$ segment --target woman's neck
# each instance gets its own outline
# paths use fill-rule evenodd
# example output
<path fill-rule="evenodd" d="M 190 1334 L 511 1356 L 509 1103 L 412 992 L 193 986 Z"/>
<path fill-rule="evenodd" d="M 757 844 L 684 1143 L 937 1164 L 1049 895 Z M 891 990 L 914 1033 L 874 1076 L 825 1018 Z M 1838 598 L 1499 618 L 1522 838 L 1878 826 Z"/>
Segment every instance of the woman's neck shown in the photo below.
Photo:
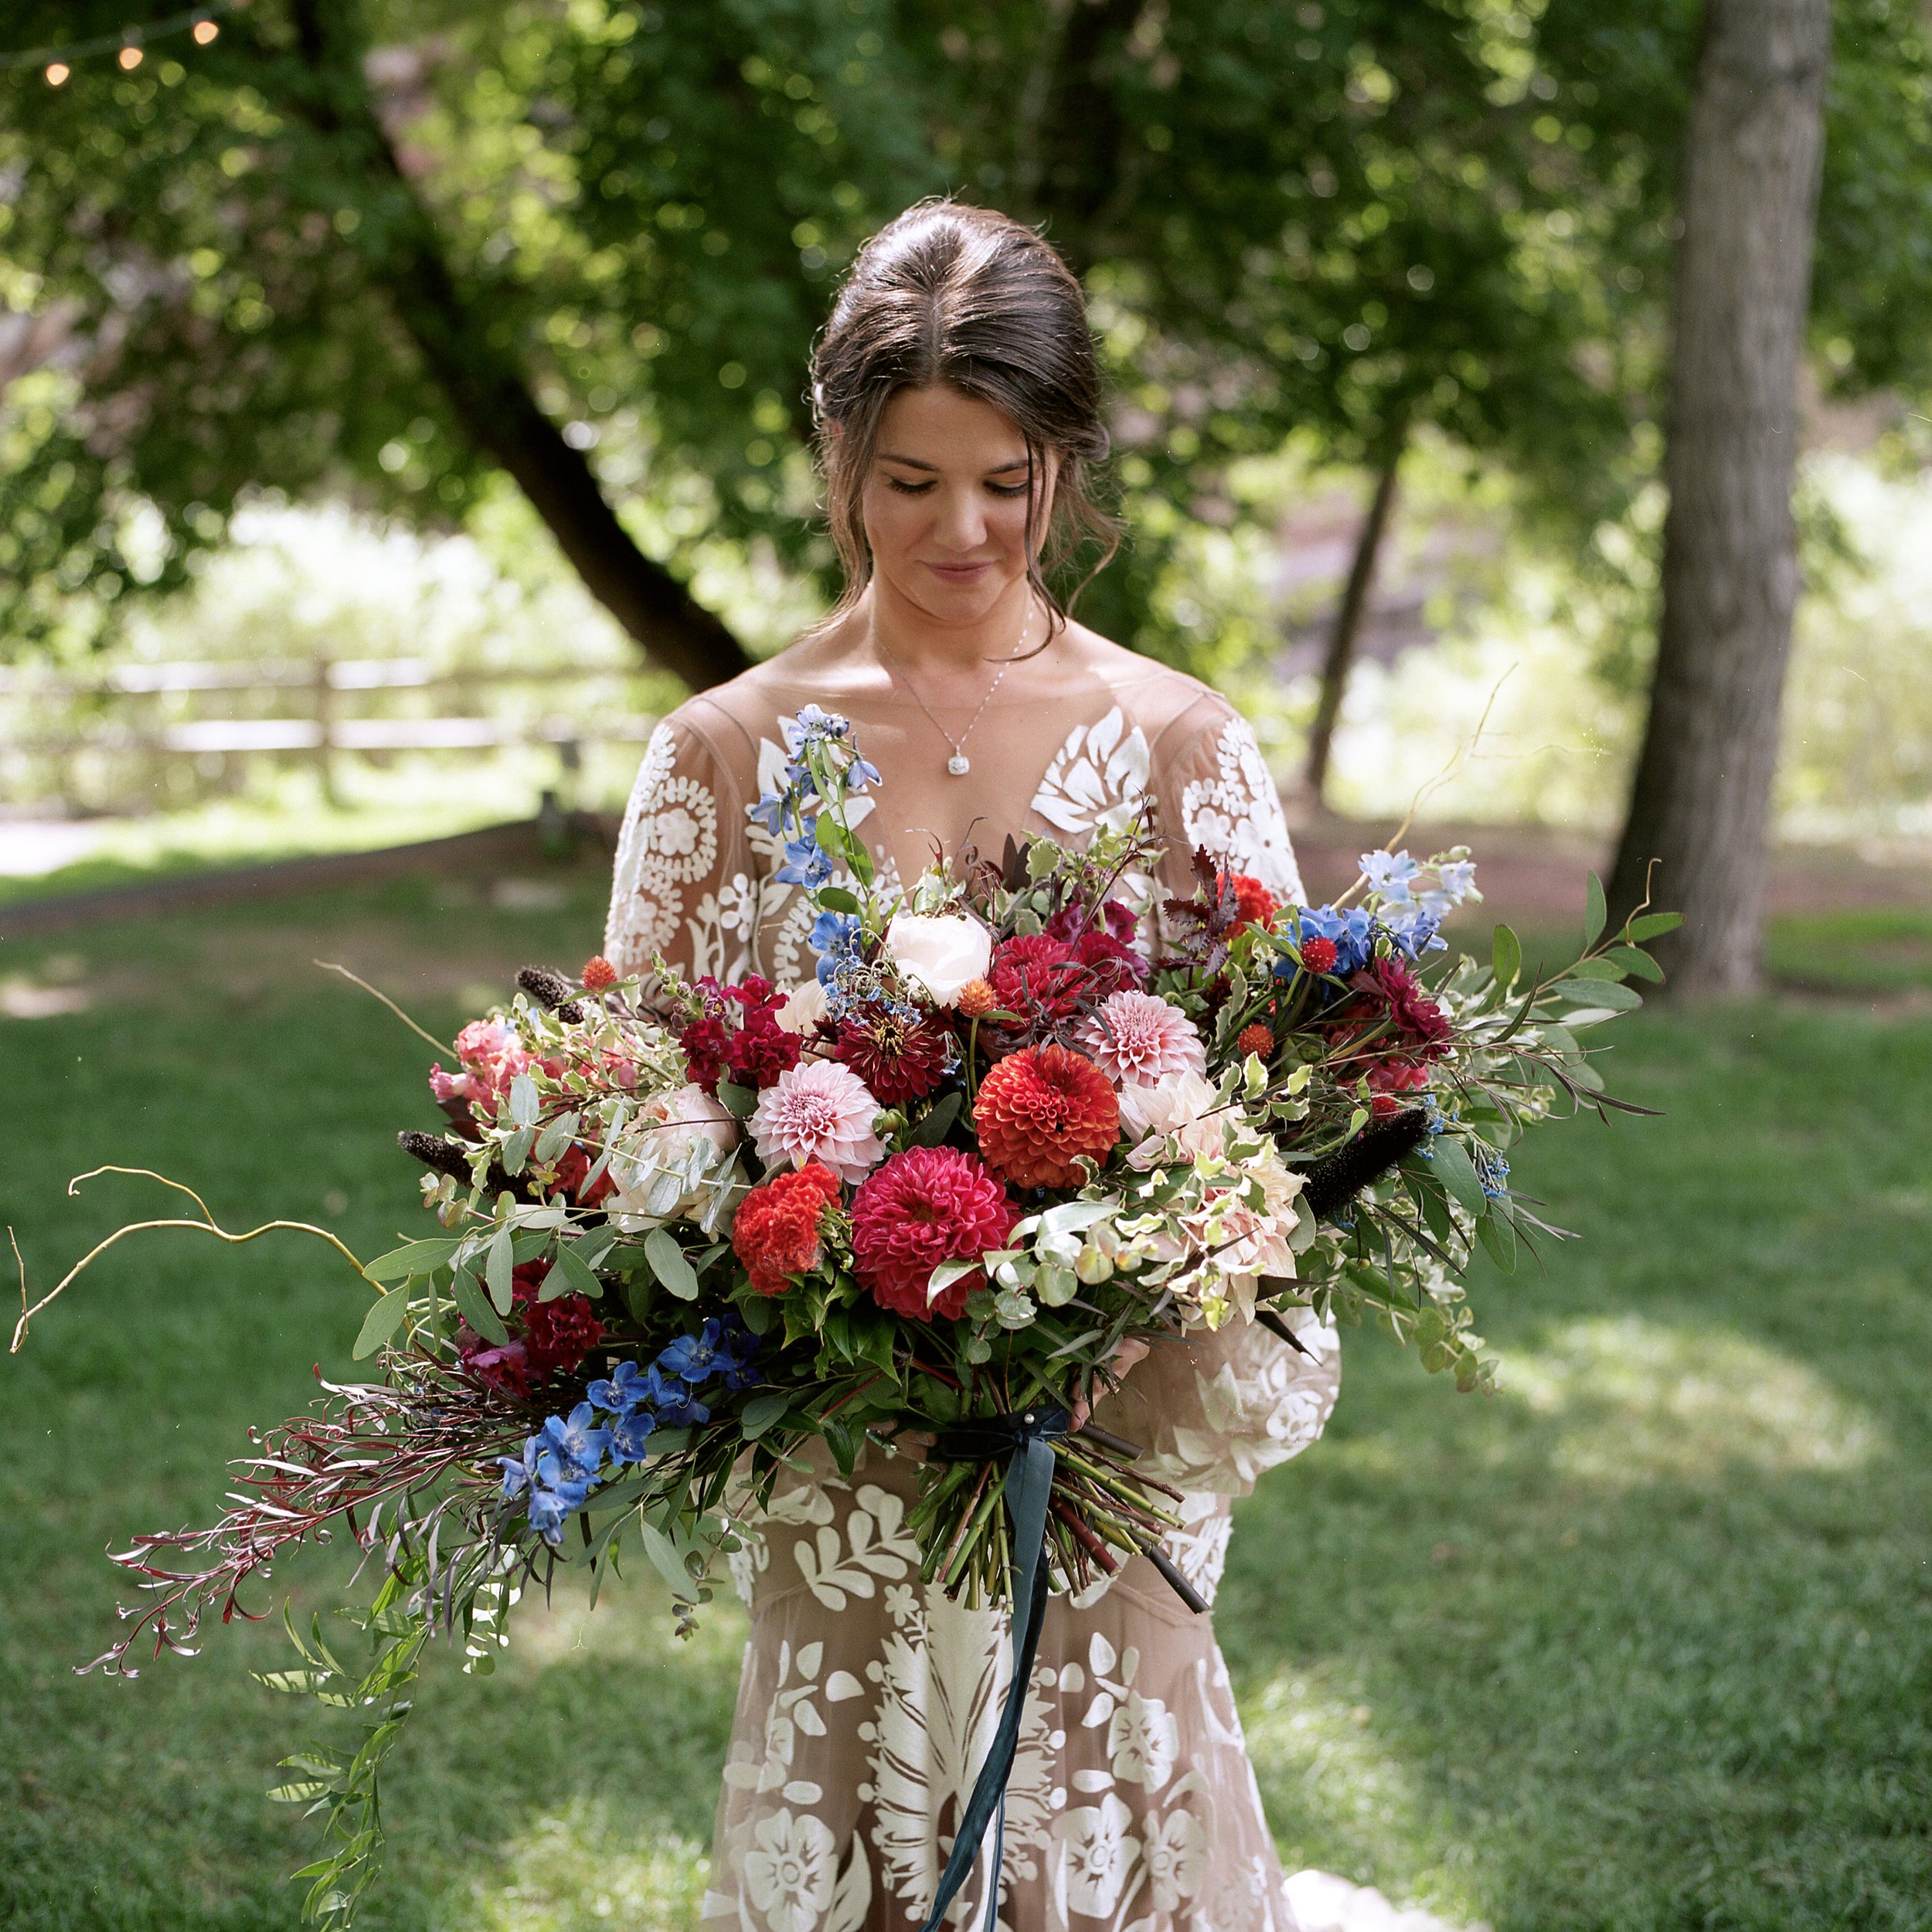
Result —
<path fill-rule="evenodd" d="M 1045 638 L 1044 614 L 1029 583 L 1023 580 L 1008 587 L 983 617 L 968 623 L 943 623 L 897 592 L 890 584 L 875 577 L 855 613 L 867 639 L 885 663 L 914 677 L 983 679 L 999 663 L 1037 648 Z"/>

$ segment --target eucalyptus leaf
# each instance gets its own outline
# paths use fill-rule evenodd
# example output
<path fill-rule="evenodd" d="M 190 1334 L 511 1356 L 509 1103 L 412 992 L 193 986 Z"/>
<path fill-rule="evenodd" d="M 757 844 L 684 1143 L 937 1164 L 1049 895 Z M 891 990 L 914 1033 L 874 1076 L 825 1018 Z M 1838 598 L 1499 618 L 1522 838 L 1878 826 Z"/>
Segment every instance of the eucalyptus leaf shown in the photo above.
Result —
<path fill-rule="evenodd" d="M 539 1108 L 539 1098 L 534 1083 L 527 1073 L 519 1073 L 512 1079 L 509 1094 L 510 1117 L 514 1125 L 520 1128 L 533 1127 L 537 1121 Z"/>
<path fill-rule="evenodd" d="M 734 1117 L 740 1120 L 747 1119 L 757 1107 L 759 1095 L 756 1089 L 721 1078 L 716 1089 L 718 1100 Z"/>
<path fill-rule="evenodd" d="M 647 1260 L 657 1280 L 672 1296 L 684 1301 L 696 1300 L 700 1289 L 696 1274 L 675 1237 L 663 1228 L 651 1230 L 644 1244 Z"/>
<path fill-rule="evenodd" d="M 558 1298 L 565 1293 L 574 1293 L 594 1300 L 601 1297 L 604 1286 L 577 1253 L 577 1244 L 567 1241 L 559 1243 L 550 1272 L 543 1282 L 539 1299 L 546 1301 Z"/>
<path fill-rule="evenodd" d="M 1663 970 L 1651 956 L 1638 947 L 1619 945 L 1610 948 L 1607 956 L 1616 961 L 1628 974 L 1655 983 L 1662 983 L 1665 977 Z"/>
<path fill-rule="evenodd" d="M 417 1240 L 377 1257 L 365 1265 L 362 1272 L 371 1281 L 398 1282 L 427 1275 L 438 1266 L 447 1263 L 462 1244 L 460 1239 Z"/>
<path fill-rule="evenodd" d="M 475 1276 L 467 1272 L 459 1272 L 452 1277 L 451 1295 L 459 1311 L 473 1329 L 495 1345 L 503 1346 L 509 1342 L 508 1332 L 501 1318 L 478 1284 Z"/>
<path fill-rule="evenodd" d="M 648 1522 L 640 1524 L 641 1539 L 648 1559 L 665 1582 L 680 1596 L 689 1593 L 692 1581 L 671 1539 L 660 1529 Z"/>
<path fill-rule="evenodd" d="M 1627 929 L 1628 937 L 1633 943 L 1640 944 L 1678 928 L 1684 923 L 1684 914 L 1676 912 L 1665 912 L 1642 915 L 1631 920 Z"/>
<path fill-rule="evenodd" d="M 406 1290 L 397 1288 L 379 1297 L 367 1311 L 352 1349 L 352 1358 L 359 1361 L 376 1352 L 393 1335 L 406 1318 L 410 1299 Z"/>
<path fill-rule="evenodd" d="M 787 1392 L 769 1391 L 750 1399 L 740 1414 L 741 1428 L 744 1440 L 753 1440 L 758 1439 L 780 1420 L 791 1405 L 791 1397 Z"/>
<path fill-rule="evenodd" d="M 1607 922 L 1607 908 L 1604 889 L 1597 876 L 1593 872 L 1588 875 L 1584 927 L 1584 943 L 1586 947 L 1594 944 L 1603 932 Z"/>
<path fill-rule="evenodd" d="M 491 1241 L 485 1253 L 485 1274 L 490 1299 L 500 1315 L 508 1316 L 513 1303 L 513 1270 L 515 1261 L 512 1234 L 507 1227 L 500 1229 Z"/>
<path fill-rule="evenodd" d="M 505 1173 L 514 1175 L 520 1173 L 527 1162 L 536 1138 L 536 1128 L 526 1126 L 517 1129 L 505 1138 L 501 1151 L 502 1163 Z"/>
<path fill-rule="evenodd" d="M 539 1162 L 547 1165 L 561 1154 L 576 1134 L 580 1123 L 578 1115 L 573 1112 L 561 1116 L 546 1124 L 535 1142 L 534 1152 Z"/>
<path fill-rule="evenodd" d="M 1591 978 L 1580 980 L 1566 979 L 1554 989 L 1566 1002 L 1619 1012 L 1636 1010 L 1644 1004 L 1641 993 L 1621 981 Z M 1576 1014 L 1566 1015 L 1565 1023 L 1573 1027 L 1580 1023 Z"/>
<path fill-rule="evenodd" d="M 1508 925 L 1499 923 L 1495 928 L 1492 942 L 1492 964 L 1496 987 L 1505 992 L 1514 985 L 1520 972 L 1522 957 L 1521 943 L 1515 931 Z"/>
<path fill-rule="evenodd" d="M 1477 1231 L 1484 1248 L 1504 1273 L 1513 1273 L 1516 1264 L 1515 1237 L 1513 1223 L 1505 1213 L 1492 1205 L 1492 1211 L 1481 1217 L 1477 1224 Z"/>
<path fill-rule="evenodd" d="M 1454 1135 L 1446 1133 L 1434 1137 L 1433 1165 L 1435 1173 L 1451 1196 L 1471 1213 L 1481 1213 L 1485 1199 L 1479 1179 L 1467 1151 Z"/>

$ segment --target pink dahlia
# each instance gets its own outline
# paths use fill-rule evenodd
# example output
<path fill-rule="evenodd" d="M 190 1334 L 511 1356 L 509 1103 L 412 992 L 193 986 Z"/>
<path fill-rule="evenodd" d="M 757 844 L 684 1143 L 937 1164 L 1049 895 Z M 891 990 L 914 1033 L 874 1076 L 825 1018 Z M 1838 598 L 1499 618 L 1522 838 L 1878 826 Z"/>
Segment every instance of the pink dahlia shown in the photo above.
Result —
<path fill-rule="evenodd" d="M 943 1146 L 910 1148 L 892 1156 L 859 1189 L 852 1207 L 854 1268 L 881 1307 L 914 1319 L 957 1318 L 964 1310 L 972 1277 L 963 1277 L 931 1296 L 927 1286 L 933 1270 L 948 1260 L 970 1260 L 1005 1243 L 1017 1216 L 998 1179 L 975 1155 Z"/>
<path fill-rule="evenodd" d="M 1186 1015 L 1162 998 L 1131 990 L 1111 993 L 1079 1031 L 1079 1044 L 1115 1087 L 1151 1084 L 1174 1073 L 1205 1073 L 1205 1053 L 1197 1029 Z"/>
<path fill-rule="evenodd" d="M 875 1095 L 850 1069 L 835 1061 L 812 1060 L 787 1069 L 763 1093 L 747 1123 L 758 1156 L 768 1168 L 786 1164 L 800 1168 L 814 1159 L 821 1162 L 846 1182 L 857 1184 L 883 1157 L 886 1150 L 872 1129 L 881 1107 Z"/>

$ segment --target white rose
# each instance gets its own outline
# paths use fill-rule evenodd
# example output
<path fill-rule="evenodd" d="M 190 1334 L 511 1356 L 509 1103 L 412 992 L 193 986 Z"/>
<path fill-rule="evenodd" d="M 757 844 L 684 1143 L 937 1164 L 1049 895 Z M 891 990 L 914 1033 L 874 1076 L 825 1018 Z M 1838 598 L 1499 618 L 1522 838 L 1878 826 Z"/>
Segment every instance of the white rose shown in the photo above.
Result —
<path fill-rule="evenodd" d="M 977 920 L 963 915 L 926 916 L 901 912 L 890 920 L 885 937 L 886 949 L 902 973 L 940 1005 L 952 1005 L 968 983 L 985 978 L 990 965 L 992 941 L 991 932 Z"/>
<path fill-rule="evenodd" d="M 775 1015 L 776 1024 L 783 1030 L 797 1035 L 811 1034 L 828 1012 L 828 1001 L 825 986 L 814 978 L 791 989 Z"/>
<path fill-rule="evenodd" d="M 625 1233 L 638 1232 L 690 1206 L 706 1184 L 719 1173 L 740 1142 L 739 1123 L 720 1103 L 694 1083 L 652 1096 L 612 1148 L 609 1171 L 615 1188 L 608 1203 L 616 1224 Z"/>
<path fill-rule="evenodd" d="M 1118 1095 L 1122 1122 L 1137 1138 L 1173 1133 L 1192 1124 L 1220 1104 L 1216 1087 L 1201 1073 L 1184 1070 L 1148 1084 L 1129 1083 Z"/>

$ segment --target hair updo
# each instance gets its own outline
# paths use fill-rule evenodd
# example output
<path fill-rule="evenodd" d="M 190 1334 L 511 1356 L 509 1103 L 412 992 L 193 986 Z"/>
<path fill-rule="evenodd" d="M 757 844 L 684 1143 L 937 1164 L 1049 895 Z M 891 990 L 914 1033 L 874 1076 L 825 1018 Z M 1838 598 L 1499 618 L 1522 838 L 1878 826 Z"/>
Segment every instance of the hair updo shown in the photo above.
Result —
<path fill-rule="evenodd" d="M 1091 496 L 1089 468 L 1108 454 L 1099 366 L 1080 286 L 1056 252 L 1035 231 L 1001 213 L 941 199 L 917 203 L 878 232 L 859 252 L 815 348 L 811 365 L 813 412 L 830 529 L 845 572 L 846 589 L 835 616 L 853 607 L 872 575 L 861 503 L 886 405 L 899 389 L 944 384 L 1000 410 L 1017 426 L 1026 444 L 1031 485 L 1049 452 L 1059 461 L 1046 530 L 1036 529 L 1036 500 L 1029 495 L 1028 579 L 1049 611 L 1049 638 L 1066 621 L 1066 608 L 1046 579 L 1090 539 L 1102 551 L 1083 583 L 1108 562 L 1118 546 L 1118 527 Z"/>

